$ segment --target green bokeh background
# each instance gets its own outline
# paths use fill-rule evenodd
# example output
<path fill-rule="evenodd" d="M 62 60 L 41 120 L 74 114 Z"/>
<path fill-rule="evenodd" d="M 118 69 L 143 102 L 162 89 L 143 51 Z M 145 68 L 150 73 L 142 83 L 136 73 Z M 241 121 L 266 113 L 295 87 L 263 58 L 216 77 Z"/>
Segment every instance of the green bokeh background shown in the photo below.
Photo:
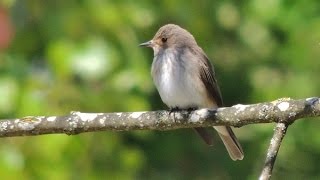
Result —
<path fill-rule="evenodd" d="M 281 97 L 302 98 L 319 96 L 320 88 L 320 2 L 316 0 L 278 0 L 216 1 L 204 0 L 188 2 L 184 0 L 169 1 L 97 0 L 57 0 L 53 1 L 43 0 L 25 1 L 1 0 L 1 11 L 6 13 L 11 22 L 13 35 L 9 47 L 0 50 L 0 119 L 35 115 L 63 115 L 71 111 L 100 112 L 144 111 L 166 109 L 161 100 L 152 82 L 150 71 L 153 53 L 151 49 L 140 49 L 137 44 L 150 40 L 159 27 L 167 23 L 175 23 L 189 30 L 210 58 L 215 67 L 226 106 L 271 101 Z M 184 129 L 167 132 L 147 131 L 86 133 L 75 136 L 59 135 L 48 135 L 29 137 L 3 138 L 0 142 L 0 179 L 7 179 L 253 179 L 257 179 L 262 167 L 270 138 L 273 132 L 273 124 L 249 125 L 235 130 L 245 152 L 245 160 L 235 162 L 231 160 L 215 132 L 216 140 L 214 147 L 207 147 L 192 130 Z M 298 121 L 290 127 L 282 145 L 275 167 L 273 179 L 318 179 L 320 175 L 320 122 L 320 118 Z"/>

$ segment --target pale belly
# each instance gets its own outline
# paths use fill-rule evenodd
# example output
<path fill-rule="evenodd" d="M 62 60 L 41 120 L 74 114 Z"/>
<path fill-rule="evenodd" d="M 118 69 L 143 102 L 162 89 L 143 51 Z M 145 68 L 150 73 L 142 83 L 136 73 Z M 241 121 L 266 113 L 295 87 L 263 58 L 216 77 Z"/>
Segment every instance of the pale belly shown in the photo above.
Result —
<path fill-rule="evenodd" d="M 199 82 L 200 80 L 197 74 L 192 72 L 193 71 L 188 71 L 189 67 L 184 64 L 183 66 L 177 62 L 170 58 L 165 59 L 165 60 L 153 63 L 153 67 L 152 74 L 154 82 L 163 102 L 171 108 L 177 107 L 182 109 L 206 107 L 206 96 L 205 91 L 203 85 Z"/>

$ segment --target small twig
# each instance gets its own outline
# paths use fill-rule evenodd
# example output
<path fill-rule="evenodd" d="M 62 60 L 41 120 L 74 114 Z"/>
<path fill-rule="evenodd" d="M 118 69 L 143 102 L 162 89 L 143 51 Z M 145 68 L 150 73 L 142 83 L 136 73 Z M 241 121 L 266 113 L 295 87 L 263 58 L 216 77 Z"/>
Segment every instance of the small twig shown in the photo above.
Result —
<path fill-rule="evenodd" d="M 270 145 L 268 149 L 266 158 L 265 162 L 264 167 L 260 176 L 259 180 L 268 180 L 271 178 L 272 172 L 277 156 L 278 152 L 280 148 L 281 143 L 286 133 L 289 124 L 285 123 L 277 123 L 276 127 L 274 131 L 274 134 L 271 140 Z"/>

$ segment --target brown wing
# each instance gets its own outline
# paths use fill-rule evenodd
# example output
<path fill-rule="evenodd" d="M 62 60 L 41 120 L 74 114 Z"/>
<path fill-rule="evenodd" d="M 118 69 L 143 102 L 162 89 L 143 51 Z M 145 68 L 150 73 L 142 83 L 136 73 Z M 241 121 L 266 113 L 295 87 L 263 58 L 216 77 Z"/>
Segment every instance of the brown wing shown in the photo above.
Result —
<path fill-rule="evenodd" d="M 207 90 L 208 95 L 211 99 L 217 103 L 218 107 L 219 107 L 223 106 L 223 102 L 222 97 L 219 86 L 218 87 L 217 81 L 215 77 L 215 73 L 213 68 L 208 58 L 204 52 L 203 53 L 202 49 L 199 49 L 198 51 L 201 62 L 200 77 L 204 84 Z"/>
<path fill-rule="evenodd" d="M 215 78 L 215 74 L 214 70 L 209 61 L 208 58 L 201 48 L 195 48 L 197 49 L 193 49 L 193 53 L 195 53 L 197 57 L 202 57 L 198 60 L 200 60 L 200 77 L 206 88 L 209 97 L 219 106 L 223 106 L 223 103 L 221 93 L 219 87 Z M 218 133 L 222 140 L 230 156 L 233 160 L 242 160 L 244 156 L 242 148 L 231 128 L 232 127 L 226 126 L 217 126 L 213 127 L 218 131 Z"/>

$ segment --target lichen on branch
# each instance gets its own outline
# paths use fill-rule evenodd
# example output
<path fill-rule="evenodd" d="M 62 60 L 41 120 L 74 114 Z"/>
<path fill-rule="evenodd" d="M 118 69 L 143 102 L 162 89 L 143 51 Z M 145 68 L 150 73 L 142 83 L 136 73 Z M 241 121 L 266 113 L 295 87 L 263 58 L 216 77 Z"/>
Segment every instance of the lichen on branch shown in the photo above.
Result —
<path fill-rule="evenodd" d="M 5 119 L 0 121 L 0 137 L 25 136 L 64 133 L 68 135 L 88 132 L 114 130 L 119 131 L 142 130 L 172 130 L 182 128 L 205 127 L 224 125 L 239 127 L 250 124 L 278 122 L 285 122 L 289 124 L 300 118 L 320 116 L 320 101 L 318 97 L 296 100 L 287 98 L 283 98 L 275 101 L 248 105 L 235 105 L 231 107 L 224 107 L 217 109 L 201 109 L 193 111 L 187 111 L 171 112 L 166 110 L 139 112 L 94 113 L 71 112 L 69 115 L 61 116 L 30 116 L 18 119 Z"/>

